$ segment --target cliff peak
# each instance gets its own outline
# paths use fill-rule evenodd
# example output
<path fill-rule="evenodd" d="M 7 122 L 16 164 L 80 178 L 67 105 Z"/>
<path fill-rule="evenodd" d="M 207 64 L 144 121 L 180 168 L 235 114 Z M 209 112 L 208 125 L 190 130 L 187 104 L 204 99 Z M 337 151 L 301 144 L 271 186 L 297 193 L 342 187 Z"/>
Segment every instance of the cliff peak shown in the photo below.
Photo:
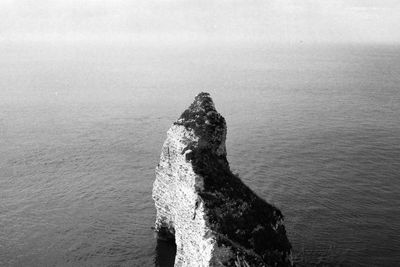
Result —
<path fill-rule="evenodd" d="M 184 126 L 186 130 L 193 131 L 199 140 L 198 143 L 201 148 L 208 148 L 219 154 L 226 154 L 225 148 L 226 130 L 226 123 L 224 118 L 216 111 L 214 103 L 209 93 L 201 92 L 195 98 L 192 104 L 185 110 L 174 124 Z"/>
<path fill-rule="evenodd" d="M 213 101 L 209 93 L 205 92 L 200 92 L 195 98 L 193 102 L 188 109 L 193 112 L 196 113 L 194 112 L 205 111 L 203 112 L 215 111 L 215 106 Z"/>
<path fill-rule="evenodd" d="M 153 188 L 153 198 L 155 202 L 157 213 L 155 228 L 160 237 L 174 238 L 177 248 L 177 253 L 175 259 L 175 266 L 247 266 L 292 266 L 291 257 L 291 245 L 287 237 L 283 221 L 283 216 L 280 210 L 266 202 L 258 196 L 237 177 L 230 170 L 226 155 L 225 141 L 226 137 L 226 126 L 225 119 L 216 111 L 213 101 L 208 93 L 201 93 L 196 96 L 194 101 L 182 114 L 169 130 L 161 152 L 160 161 L 156 169 L 156 178 Z"/>

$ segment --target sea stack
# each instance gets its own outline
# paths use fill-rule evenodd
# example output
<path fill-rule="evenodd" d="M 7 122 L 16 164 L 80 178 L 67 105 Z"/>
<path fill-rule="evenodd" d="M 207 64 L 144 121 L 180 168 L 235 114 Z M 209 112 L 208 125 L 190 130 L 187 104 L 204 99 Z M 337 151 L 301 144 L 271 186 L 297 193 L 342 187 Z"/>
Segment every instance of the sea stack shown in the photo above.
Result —
<path fill-rule="evenodd" d="M 159 163 L 156 169 L 156 179 L 153 186 L 153 196 L 157 212 L 155 228 L 159 238 L 175 240 L 176 246 L 175 267 L 218 266 L 292 266 L 291 255 L 291 245 L 287 237 L 283 221 L 283 216 L 280 210 L 266 202 L 258 196 L 235 175 L 230 170 L 226 155 L 226 148 L 225 143 L 227 130 L 225 119 L 216 111 L 213 101 L 208 93 L 201 93 L 196 96 L 194 101 L 172 125 L 167 134 L 167 138 L 163 145 Z"/>

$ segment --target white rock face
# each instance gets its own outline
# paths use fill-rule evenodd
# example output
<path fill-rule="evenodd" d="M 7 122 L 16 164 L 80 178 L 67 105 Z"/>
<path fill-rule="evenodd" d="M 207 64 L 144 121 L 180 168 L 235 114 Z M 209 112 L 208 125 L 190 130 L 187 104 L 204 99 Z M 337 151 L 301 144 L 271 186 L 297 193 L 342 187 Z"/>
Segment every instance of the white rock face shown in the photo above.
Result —
<path fill-rule="evenodd" d="M 191 152 L 190 150 L 184 151 L 187 145 L 187 141 L 199 141 L 192 131 L 186 130 L 184 126 L 174 125 L 168 132 L 168 136 L 163 146 L 159 164 L 156 169 L 156 178 L 153 189 L 153 197 L 155 201 L 157 210 L 156 229 L 159 229 L 164 226 L 173 227 L 175 234 L 175 240 L 177 247 L 177 254 L 175 260 L 175 266 L 209 266 L 214 248 L 215 241 L 206 225 L 204 206 L 201 199 L 196 192 L 196 188 L 203 188 L 203 178 L 194 173 L 191 163 L 186 160 L 186 155 Z"/>
<path fill-rule="evenodd" d="M 160 161 L 156 169 L 156 179 L 153 186 L 153 196 L 157 212 L 155 228 L 161 238 L 175 238 L 177 249 L 175 260 L 175 267 L 218 266 L 236 266 L 241 260 L 253 262 L 255 266 L 266 266 L 263 256 L 252 250 L 259 241 L 250 235 L 267 228 L 278 233 L 278 229 L 282 223 L 280 218 L 272 223 L 268 222 L 268 226 L 255 226 L 257 222 L 250 222 L 252 229 L 242 229 L 243 225 L 238 226 L 237 235 L 233 234 L 224 227 L 222 222 L 229 216 L 229 205 L 203 198 L 208 195 L 212 198 L 222 197 L 228 199 L 239 208 L 232 211 L 232 216 L 242 222 L 237 214 L 253 214 L 250 207 L 249 212 L 240 210 L 242 206 L 235 204 L 247 203 L 245 198 L 250 197 L 248 206 L 251 207 L 252 203 L 259 200 L 251 191 L 236 178 L 235 183 L 240 186 L 233 185 L 231 190 L 218 192 L 213 189 L 210 176 L 206 175 L 200 175 L 199 159 L 203 156 L 208 159 L 208 155 L 217 159 L 211 159 L 209 163 L 205 160 L 207 164 L 219 166 L 229 169 L 226 159 L 225 139 L 226 135 L 226 126 L 225 121 L 215 110 L 211 99 L 208 94 L 203 93 L 198 95 L 193 104 L 169 130 L 161 152 Z M 231 191 L 237 194 L 234 188 L 242 186 L 243 196 L 239 196 L 238 201 L 231 196 Z M 275 266 L 291 266 L 290 262 L 284 259 L 281 264 Z M 212 206 L 221 211 L 221 216 L 208 207 Z M 250 237 L 248 242 L 240 243 L 243 237 Z M 290 251 L 283 256 L 290 256 Z"/>

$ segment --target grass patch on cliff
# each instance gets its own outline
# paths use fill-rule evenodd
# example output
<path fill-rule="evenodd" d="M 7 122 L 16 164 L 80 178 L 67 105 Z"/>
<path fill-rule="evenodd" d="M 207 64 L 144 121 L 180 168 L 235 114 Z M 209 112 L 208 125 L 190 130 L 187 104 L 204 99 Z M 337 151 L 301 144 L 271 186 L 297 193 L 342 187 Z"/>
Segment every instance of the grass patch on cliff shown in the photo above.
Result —
<path fill-rule="evenodd" d="M 177 122 L 173 123 L 176 125 L 180 125 L 184 126 L 187 130 L 193 130 L 196 136 L 200 137 L 199 143 L 206 144 L 210 147 L 217 147 L 220 145 L 223 134 L 224 136 L 225 124 L 225 120 L 215 109 L 214 104 L 209 94 L 202 92 L 196 96 L 194 101 L 181 115 Z"/>
<path fill-rule="evenodd" d="M 245 249 L 250 249 L 262 257 L 263 261 L 267 264 L 274 266 L 288 266 L 287 257 L 291 249 L 291 245 L 286 235 L 285 227 L 279 223 L 283 220 L 283 216 L 279 209 L 269 204 L 259 197 L 236 176 L 230 171 L 228 163 L 225 156 L 218 156 L 210 150 L 197 148 L 193 152 L 192 165 L 195 172 L 204 178 L 204 190 L 198 193 L 204 201 L 211 228 L 217 232 L 224 235 L 233 242 L 239 244 Z M 220 242 L 224 243 L 227 241 L 221 238 Z"/>

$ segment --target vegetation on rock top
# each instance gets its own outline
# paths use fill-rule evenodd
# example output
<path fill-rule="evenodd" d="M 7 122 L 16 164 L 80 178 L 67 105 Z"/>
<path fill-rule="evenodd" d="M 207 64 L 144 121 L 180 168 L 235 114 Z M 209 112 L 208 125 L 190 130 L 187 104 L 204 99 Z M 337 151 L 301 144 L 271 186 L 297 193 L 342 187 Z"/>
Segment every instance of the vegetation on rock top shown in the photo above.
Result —
<path fill-rule="evenodd" d="M 222 141 L 225 133 L 225 120 L 215 109 L 213 101 L 208 93 L 202 92 L 196 96 L 194 101 L 182 114 L 178 120 L 178 121 L 173 124 L 179 125 L 183 125 L 186 129 L 190 129 L 194 131 L 195 135 L 199 137 L 199 146 L 207 146 L 214 149 L 218 148 Z"/>

